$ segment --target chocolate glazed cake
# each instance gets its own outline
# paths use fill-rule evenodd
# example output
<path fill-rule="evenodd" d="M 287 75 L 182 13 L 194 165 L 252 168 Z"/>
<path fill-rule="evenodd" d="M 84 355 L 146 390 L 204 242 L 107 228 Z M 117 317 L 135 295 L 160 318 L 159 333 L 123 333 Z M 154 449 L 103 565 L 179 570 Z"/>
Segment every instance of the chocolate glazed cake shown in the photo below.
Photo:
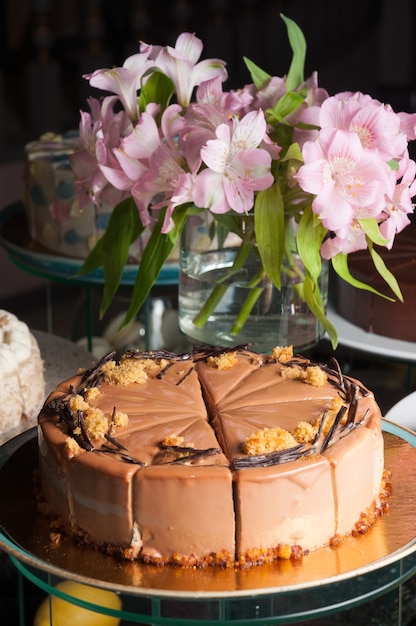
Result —
<path fill-rule="evenodd" d="M 257 354 L 242 346 L 233 349 L 199 348 L 192 354 L 126 352 L 118 362 L 111 353 L 95 366 L 64 382 L 49 396 L 39 417 L 39 456 L 43 510 L 53 515 L 53 530 L 68 530 L 83 541 L 126 559 L 136 559 L 160 565 L 201 566 L 239 566 L 259 564 L 278 558 L 301 558 L 306 552 L 337 543 L 348 534 L 364 532 L 385 509 L 388 491 L 380 412 L 372 394 L 357 381 L 343 375 L 335 361 L 330 367 L 293 356 L 290 348 L 275 348 L 271 355 Z"/>
<path fill-rule="evenodd" d="M 404 302 L 388 300 L 368 291 L 355 288 L 343 281 L 338 280 L 338 311 L 342 317 L 369 332 L 401 340 L 416 342 L 415 308 L 416 304 L 416 224 L 411 224 L 402 231 L 396 238 L 394 248 L 390 251 L 384 249 L 378 250 L 387 266 L 396 278 L 402 291 Z M 376 270 L 367 252 L 357 252 L 349 256 L 349 267 L 353 276 L 384 294 L 394 297 Z"/>

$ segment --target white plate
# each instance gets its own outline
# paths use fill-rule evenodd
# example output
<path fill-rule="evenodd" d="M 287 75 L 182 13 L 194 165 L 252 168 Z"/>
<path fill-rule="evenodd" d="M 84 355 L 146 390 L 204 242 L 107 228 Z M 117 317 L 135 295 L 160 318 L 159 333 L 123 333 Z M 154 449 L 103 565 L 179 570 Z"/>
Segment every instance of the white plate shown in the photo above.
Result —
<path fill-rule="evenodd" d="M 411 430 L 416 431 L 416 392 L 413 392 L 401 400 L 390 409 L 385 416 L 385 418 L 402 426 Z"/>

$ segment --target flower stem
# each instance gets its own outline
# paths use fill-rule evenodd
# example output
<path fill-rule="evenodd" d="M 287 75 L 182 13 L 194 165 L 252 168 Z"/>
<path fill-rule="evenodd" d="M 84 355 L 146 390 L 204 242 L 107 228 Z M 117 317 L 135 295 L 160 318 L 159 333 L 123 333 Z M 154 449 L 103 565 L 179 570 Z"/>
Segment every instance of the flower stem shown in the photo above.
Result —
<path fill-rule="evenodd" d="M 201 309 L 197 316 L 194 318 L 193 323 L 197 328 L 202 328 L 207 321 L 210 315 L 215 309 L 218 304 L 221 300 L 230 285 L 222 284 L 217 284 L 214 288 L 204 305 Z"/>
<path fill-rule="evenodd" d="M 246 299 L 243 306 L 236 319 L 231 329 L 230 334 L 233 335 L 238 335 L 241 331 L 254 306 L 262 292 L 264 288 L 260 287 L 251 287 L 249 293 Z"/>
<path fill-rule="evenodd" d="M 196 317 L 194 318 L 193 323 L 197 328 L 203 328 L 209 317 L 223 297 L 230 285 L 229 283 L 225 284 L 225 281 L 241 270 L 254 246 L 252 242 L 244 240 L 238 249 L 232 266 L 225 272 L 221 279 L 220 283 L 216 284 L 207 300 Z"/>

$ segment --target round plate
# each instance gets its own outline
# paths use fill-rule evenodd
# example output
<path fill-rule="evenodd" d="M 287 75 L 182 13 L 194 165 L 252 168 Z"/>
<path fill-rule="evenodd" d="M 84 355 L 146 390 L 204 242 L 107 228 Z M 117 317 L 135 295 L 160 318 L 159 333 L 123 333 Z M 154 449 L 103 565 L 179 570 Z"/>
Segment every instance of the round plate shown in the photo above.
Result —
<path fill-rule="evenodd" d="M 388 411 L 385 417 L 390 421 L 394 422 L 410 430 L 416 431 L 416 392 L 413 392 L 400 400 Z"/>
<path fill-rule="evenodd" d="M 33 473 L 37 466 L 37 448 L 36 429 L 30 430 L 0 447 L 0 501 L 8 504 L 0 509 L 0 546 L 20 560 L 38 569 L 76 580 L 92 582 L 103 587 L 134 594 L 192 597 L 247 596 L 310 588 L 372 572 L 412 554 L 416 546 L 416 435 L 390 422 L 383 420 L 385 443 L 385 465 L 392 473 L 392 494 L 388 512 L 364 535 L 347 539 L 336 548 L 323 548 L 309 554 L 300 562 L 278 561 L 272 564 L 245 569 L 228 569 L 210 568 L 191 570 L 170 567 L 160 568 L 139 563 L 123 563 L 90 549 L 78 546 L 68 537 L 56 545 L 50 542 L 48 519 L 33 510 Z"/>
<path fill-rule="evenodd" d="M 105 280 L 103 269 L 99 268 L 84 276 L 76 276 L 84 263 L 83 259 L 70 258 L 51 253 L 41 246 L 30 239 L 23 203 L 17 202 L 6 207 L 0 211 L 0 243 L 7 251 L 12 261 L 18 266 L 25 270 L 47 278 L 53 278 L 61 280 L 70 279 L 75 284 L 84 284 L 103 285 Z M 162 269 L 155 285 L 164 286 L 177 284 L 179 275 L 178 263 L 168 262 Z M 125 265 L 120 285 L 125 286 L 130 286 L 134 285 L 139 265 L 133 264 Z"/>

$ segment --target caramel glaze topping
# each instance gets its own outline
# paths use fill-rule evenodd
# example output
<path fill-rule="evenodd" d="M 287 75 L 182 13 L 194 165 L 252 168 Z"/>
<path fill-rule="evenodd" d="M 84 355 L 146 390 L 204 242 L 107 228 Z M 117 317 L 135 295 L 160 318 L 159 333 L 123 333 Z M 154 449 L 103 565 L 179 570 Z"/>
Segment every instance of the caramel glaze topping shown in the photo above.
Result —
<path fill-rule="evenodd" d="M 248 467 L 266 467 L 295 460 L 315 454 L 321 454 L 331 445 L 351 432 L 362 424 L 367 414 L 357 416 L 358 401 L 360 396 L 369 396 L 368 390 L 349 377 L 343 374 L 337 361 L 333 359 L 326 365 L 312 362 L 300 356 L 288 358 L 286 350 L 281 360 L 285 368 L 296 368 L 301 371 L 310 368 L 320 368 L 326 375 L 328 380 L 337 390 L 340 397 L 344 403 L 338 411 L 328 431 L 324 433 L 326 410 L 322 416 L 315 436 L 310 443 L 301 443 L 289 448 L 263 454 L 246 455 L 233 458 L 231 462 L 231 469 L 236 470 Z M 115 454 L 124 462 L 144 465 L 141 461 L 130 456 L 124 446 L 118 442 L 113 433 L 115 408 L 107 432 L 104 436 L 106 443 L 96 448 L 85 428 L 83 410 L 78 410 L 76 416 L 69 406 L 69 399 L 76 394 L 83 396 L 86 390 L 100 386 L 105 377 L 104 366 L 115 358 L 115 352 L 111 352 L 99 360 L 96 365 L 84 372 L 77 388 L 71 387 L 70 393 L 52 401 L 44 408 L 59 414 L 59 422 L 83 450 Z M 145 352 L 134 350 L 127 351 L 123 358 L 168 362 L 157 374 L 156 378 L 162 380 L 166 372 L 177 361 L 190 362 L 190 367 L 176 384 L 180 385 L 191 372 L 195 363 L 202 361 L 211 362 L 228 354 L 247 351 L 248 344 L 230 348 L 202 345 L 195 347 L 194 352 L 179 354 L 161 350 Z M 160 463 L 183 463 L 222 452 L 218 447 L 204 450 L 178 446 L 168 446 L 160 442 Z M 259 367 L 278 361 L 276 350 L 271 355 L 259 354 Z"/>

